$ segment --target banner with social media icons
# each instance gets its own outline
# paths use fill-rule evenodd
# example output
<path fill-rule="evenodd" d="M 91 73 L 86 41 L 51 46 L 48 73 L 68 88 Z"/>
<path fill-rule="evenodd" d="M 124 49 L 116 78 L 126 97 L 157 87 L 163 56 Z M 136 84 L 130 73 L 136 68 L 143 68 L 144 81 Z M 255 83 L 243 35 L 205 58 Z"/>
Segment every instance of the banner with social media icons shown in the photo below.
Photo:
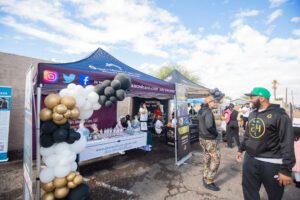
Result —
<path fill-rule="evenodd" d="M 8 144 L 9 128 L 10 114 L 11 104 L 11 100 L 12 88 L 10 87 L 0 86 L 0 162 L 7 161 L 8 159 L 7 150 L 8 152 Z"/>

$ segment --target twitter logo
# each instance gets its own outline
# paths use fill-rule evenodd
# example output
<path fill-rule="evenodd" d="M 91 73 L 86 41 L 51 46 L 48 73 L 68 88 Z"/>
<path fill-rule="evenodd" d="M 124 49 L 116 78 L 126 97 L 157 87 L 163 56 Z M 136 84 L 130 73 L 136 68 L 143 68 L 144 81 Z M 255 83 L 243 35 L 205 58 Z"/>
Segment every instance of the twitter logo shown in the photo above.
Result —
<path fill-rule="evenodd" d="M 75 79 L 75 74 L 71 74 L 67 75 L 63 73 L 64 84 L 65 83 L 70 83 L 74 81 Z"/>

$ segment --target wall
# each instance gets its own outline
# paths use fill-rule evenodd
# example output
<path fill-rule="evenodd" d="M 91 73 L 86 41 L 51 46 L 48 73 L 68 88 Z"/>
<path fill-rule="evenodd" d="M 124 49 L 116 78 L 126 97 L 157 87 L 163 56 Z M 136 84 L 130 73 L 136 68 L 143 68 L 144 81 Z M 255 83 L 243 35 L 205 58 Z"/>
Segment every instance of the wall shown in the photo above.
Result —
<path fill-rule="evenodd" d="M 23 143 L 24 121 L 24 108 L 25 86 L 26 72 L 32 63 L 35 67 L 40 62 L 48 62 L 46 61 L 32 58 L 5 53 L 0 52 L 0 85 L 5 86 L 11 86 L 13 95 L 12 96 L 12 105 L 10 121 L 9 137 L 9 141 L 8 150 L 10 152 L 21 152 L 23 148 Z M 11 156 L 9 152 L 10 158 Z"/>

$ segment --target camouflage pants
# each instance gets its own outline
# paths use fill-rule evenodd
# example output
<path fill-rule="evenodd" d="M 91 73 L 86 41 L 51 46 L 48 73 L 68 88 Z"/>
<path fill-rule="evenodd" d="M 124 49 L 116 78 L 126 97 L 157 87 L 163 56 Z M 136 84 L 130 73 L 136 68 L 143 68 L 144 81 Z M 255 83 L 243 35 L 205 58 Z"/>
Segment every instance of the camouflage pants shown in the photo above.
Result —
<path fill-rule="evenodd" d="M 203 150 L 204 156 L 203 178 L 203 180 L 208 184 L 214 182 L 214 179 L 220 164 L 220 160 L 221 156 L 218 141 L 216 140 L 207 140 L 200 138 L 200 144 Z"/>

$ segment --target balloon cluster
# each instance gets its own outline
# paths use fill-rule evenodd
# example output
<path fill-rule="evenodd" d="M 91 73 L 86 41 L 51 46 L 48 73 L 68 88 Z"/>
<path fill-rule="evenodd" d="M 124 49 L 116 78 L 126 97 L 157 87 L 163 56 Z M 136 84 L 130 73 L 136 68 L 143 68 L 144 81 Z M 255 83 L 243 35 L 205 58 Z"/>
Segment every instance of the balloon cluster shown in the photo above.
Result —
<path fill-rule="evenodd" d="M 52 146 L 54 143 L 67 142 L 68 144 L 72 144 L 76 141 L 80 139 L 81 135 L 73 129 L 70 128 L 70 124 L 67 122 L 63 125 L 56 125 L 53 121 L 49 120 L 50 121 L 43 122 L 41 125 L 41 130 L 40 145 L 45 148 Z"/>
<path fill-rule="evenodd" d="M 60 95 L 56 94 L 50 94 L 45 98 L 44 103 L 46 107 L 41 110 L 40 113 L 40 117 L 41 121 L 44 121 L 53 120 L 54 123 L 60 125 L 65 124 L 69 118 L 74 118 L 72 119 L 78 118 L 79 114 L 80 114 L 79 109 L 75 106 L 76 102 L 74 98 L 70 96 L 66 96 L 62 97 Z"/>
<path fill-rule="evenodd" d="M 62 199 L 68 196 L 68 199 L 79 199 L 78 196 L 76 197 L 71 193 L 76 193 L 78 189 L 81 190 L 83 183 L 83 178 L 80 174 L 79 172 L 70 172 L 67 176 L 60 178 L 56 178 L 50 182 L 41 184 L 41 187 L 45 193 L 42 196 L 42 200 L 58 199 Z M 82 195 L 88 193 L 88 188 L 83 191 L 80 191 Z"/>
<path fill-rule="evenodd" d="M 86 86 L 85 88 L 80 85 L 76 85 L 72 83 L 67 86 L 67 88 L 63 89 L 59 92 L 59 95 L 63 97 L 68 96 L 69 96 L 73 97 L 76 101 L 76 106 L 80 111 L 79 119 L 87 119 L 91 117 L 93 113 L 94 110 L 98 110 L 102 107 L 101 106 L 98 102 L 99 98 L 99 96 L 94 90 L 94 86 L 90 85 Z"/>
<path fill-rule="evenodd" d="M 218 88 L 215 88 L 210 90 L 210 95 L 212 95 L 213 96 L 215 100 L 220 101 L 225 95 L 225 94 L 221 92 Z"/>
<path fill-rule="evenodd" d="M 99 96 L 94 90 L 94 86 L 88 86 L 84 88 L 81 85 L 69 84 L 68 87 L 60 91 L 59 94 L 50 94 L 44 99 L 45 108 L 41 110 L 40 115 L 41 122 L 40 152 L 43 161 L 46 166 L 41 170 L 40 177 L 42 188 L 46 193 L 44 194 L 42 199 L 61 199 L 67 197 L 67 199 L 78 199 L 78 197 L 89 197 L 88 186 L 82 182 L 83 178 L 79 174 L 74 172 L 77 170 L 76 155 L 85 149 L 87 142 L 80 128 L 76 131 L 69 126 L 68 119 L 74 119 L 79 118 L 83 120 L 89 118 L 93 113 L 93 111 L 102 108 L 98 102 Z"/>
<path fill-rule="evenodd" d="M 107 107 L 111 107 L 113 103 L 115 103 L 118 101 L 123 101 L 125 97 L 126 91 L 126 90 L 130 89 L 131 85 L 131 79 L 123 73 L 118 73 L 112 81 L 108 80 L 103 81 L 102 84 L 99 84 L 95 86 L 95 91 L 99 96 L 99 104 L 103 106 L 103 105 Z"/>

